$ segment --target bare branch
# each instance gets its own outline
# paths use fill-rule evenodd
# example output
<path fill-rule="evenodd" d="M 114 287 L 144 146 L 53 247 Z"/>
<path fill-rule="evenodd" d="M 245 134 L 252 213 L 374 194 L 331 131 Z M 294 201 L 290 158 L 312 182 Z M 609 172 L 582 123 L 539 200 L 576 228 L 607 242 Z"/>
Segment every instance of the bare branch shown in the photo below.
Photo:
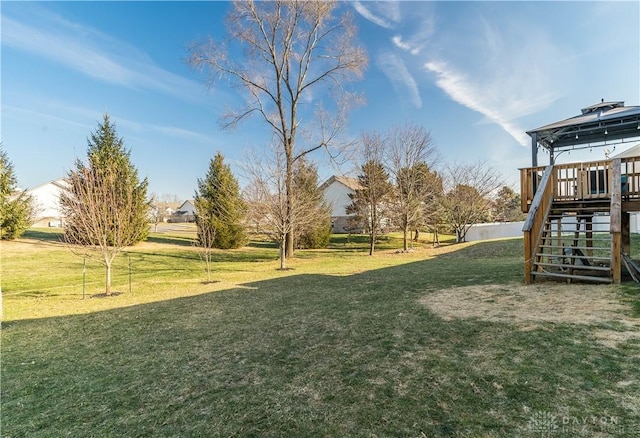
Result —
<path fill-rule="evenodd" d="M 364 50 L 354 42 L 356 31 L 350 15 L 334 16 L 338 4 L 334 1 L 281 1 L 259 2 L 244 0 L 235 2 L 227 21 L 227 43 L 208 42 L 191 47 L 190 62 L 194 67 L 208 70 L 212 81 L 225 76 L 247 96 L 246 106 L 237 111 L 225 114 L 224 128 L 235 127 L 240 121 L 253 114 L 258 113 L 279 139 L 284 159 L 286 197 L 292 197 L 292 169 L 297 160 L 314 151 L 334 147 L 341 148 L 338 133 L 344 129 L 347 109 L 351 109 L 354 99 L 341 99 L 347 93 L 343 87 L 346 82 L 360 78 L 367 62 Z M 330 99 L 337 109 L 323 113 L 320 105 L 316 105 L 322 115 L 322 123 L 315 123 L 317 118 L 306 104 Z M 230 59 L 228 54 L 233 45 L 244 49 L 242 58 Z M 312 137 L 321 139 L 307 143 L 304 139 L 305 132 L 321 131 Z M 293 254 L 291 234 L 287 244 L 287 255 Z M 289 214 L 293 214 L 293 205 L 290 201 L 287 207 Z M 335 118 L 329 123 L 329 113 L 335 114 Z M 301 123 L 306 115 L 308 122 Z M 303 133 L 301 141 L 299 132 Z"/>

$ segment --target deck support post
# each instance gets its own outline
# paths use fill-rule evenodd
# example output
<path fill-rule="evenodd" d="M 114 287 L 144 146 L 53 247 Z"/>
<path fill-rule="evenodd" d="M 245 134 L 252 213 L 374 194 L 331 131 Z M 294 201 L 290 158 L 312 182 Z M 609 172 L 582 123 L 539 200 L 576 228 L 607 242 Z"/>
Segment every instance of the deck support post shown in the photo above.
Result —
<path fill-rule="evenodd" d="M 618 284 L 621 282 L 622 228 L 621 178 L 621 161 L 619 158 L 612 161 L 612 173 L 611 196 L 610 218 L 611 228 L 610 232 L 612 236 L 611 273 L 613 281 Z"/>
<path fill-rule="evenodd" d="M 622 249 L 622 253 L 626 254 L 630 254 L 631 250 L 630 222 L 630 213 L 622 211 L 621 214 L 621 227 Z"/>

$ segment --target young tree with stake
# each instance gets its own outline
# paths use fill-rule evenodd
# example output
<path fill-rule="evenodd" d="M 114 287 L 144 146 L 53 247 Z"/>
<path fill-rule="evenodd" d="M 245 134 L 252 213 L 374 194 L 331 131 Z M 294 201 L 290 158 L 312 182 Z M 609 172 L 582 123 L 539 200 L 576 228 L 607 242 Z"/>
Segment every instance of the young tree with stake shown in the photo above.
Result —
<path fill-rule="evenodd" d="M 89 257 L 96 257 L 105 267 L 105 295 L 111 295 L 112 264 L 117 254 L 127 247 L 145 239 L 149 231 L 148 215 L 150 206 L 147 196 L 148 182 L 146 178 L 140 181 L 137 170 L 130 160 L 130 151 L 126 149 L 123 139 L 118 137 L 115 127 L 106 113 L 102 122 L 88 140 L 87 163 L 76 159 L 75 168 L 69 172 L 66 178 L 68 189 L 61 193 L 60 199 L 65 226 L 64 238 L 72 250 Z"/>

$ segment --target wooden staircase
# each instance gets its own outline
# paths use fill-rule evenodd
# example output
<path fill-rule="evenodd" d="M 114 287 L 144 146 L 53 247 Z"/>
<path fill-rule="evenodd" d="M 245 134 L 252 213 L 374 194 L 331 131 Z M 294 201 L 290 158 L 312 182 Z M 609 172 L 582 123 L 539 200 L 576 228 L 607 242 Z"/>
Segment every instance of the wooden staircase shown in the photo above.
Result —
<path fill-rule="evenodd" d="M 597 169 L 593 172 L 581 164 L 574 167 L 550 165 L 543 169 L 536 169 L 522 179 L 524 188 L 533 186 L 533 198 L 527 197 L 526 210 L 529 214 L 524 226 L 525 283 L 532 283 L 536 278 L 543 277 L 567 281 L 580 281 L 604 283 L 620 282 L 623 251 L 629 246 L 628 213 L 622 214 L 621 203 L 622 188 L 621 163 L 619 159 L 608 164 L 596 163 L 591 167 Z"/>
<path fill-rule="evenodd" d="M 578 281 L 609 283 L 613 282 L 610 264 L 612 239 L 609 231 L 593 231 L 594 216 L 598 218 L 597 226 L 602 229 L 605 225 L 608 229 L 610 224 L 608 213 L 604 215 L 600 208 L 587 209 L 583 208 L 577 211 L 569 211 L 562 206 L 553 203 L 543 224 L 540 242 L 533 258 L 531 274 L 535 277 L 542 277 L 567 280 L 567 282 Z"/>

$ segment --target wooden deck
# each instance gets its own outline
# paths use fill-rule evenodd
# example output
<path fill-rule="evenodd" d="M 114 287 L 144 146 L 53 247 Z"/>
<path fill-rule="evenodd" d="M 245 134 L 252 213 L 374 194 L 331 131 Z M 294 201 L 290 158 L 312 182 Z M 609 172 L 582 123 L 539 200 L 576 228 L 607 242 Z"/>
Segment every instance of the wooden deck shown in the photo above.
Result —
<path fill-rule="evenodd" d="M 553 202 L 596 207 L 600 205 L 605 208 L 610 202 L 614 178 L 613 165 L 613 160 L 553 165 L 552 178 Z M 625 211 L 640 211 L 640 157 L 620 158 L 620 173 L 617 178 L 621 183 L 622 200 L 626 205 Z M 546 167 L 521 168 L 521 207 L 524 214 L 529 212 Z"/>
<path fill-rule="evenodd" d="M 640 157 L 632 157 L 582 163 L 573 163 L 521 169 L 521 187 L 522 211 L 529 214 L 523 228 L 524 236 L 525 280 L 529 284 L 536 275 L 554 276 L 568 279 L 585 280 L 588 276 L 579 276 L 568 274 L 554 274 L 546 267 L 556 264 L 555 259 L 564 259 L 564 251 L 568 250 L 572 251 L 576 244 L 566 247 L 564 243 L 549 245 L 552 240 L 561 241 L 552 237 L 552 221 L 557 222 L 557 229 L 561 228 L 562 219 L 571 216 L 583 218 L 586 229 L 574 231 L 576 243 L 581 232 L 585 234 L 591 252 L 593 234 L 589 228 L 594 215 L 602 214 L 610 216 L 610 253 L 608 267 L 601 269 L 608 272 L 605 281 L 620 282 L 623 256 L 629 253 L 629 211 L 640 211 Z M 600 277 L 593 277 L 593 281 L 602 281 Z"/>

